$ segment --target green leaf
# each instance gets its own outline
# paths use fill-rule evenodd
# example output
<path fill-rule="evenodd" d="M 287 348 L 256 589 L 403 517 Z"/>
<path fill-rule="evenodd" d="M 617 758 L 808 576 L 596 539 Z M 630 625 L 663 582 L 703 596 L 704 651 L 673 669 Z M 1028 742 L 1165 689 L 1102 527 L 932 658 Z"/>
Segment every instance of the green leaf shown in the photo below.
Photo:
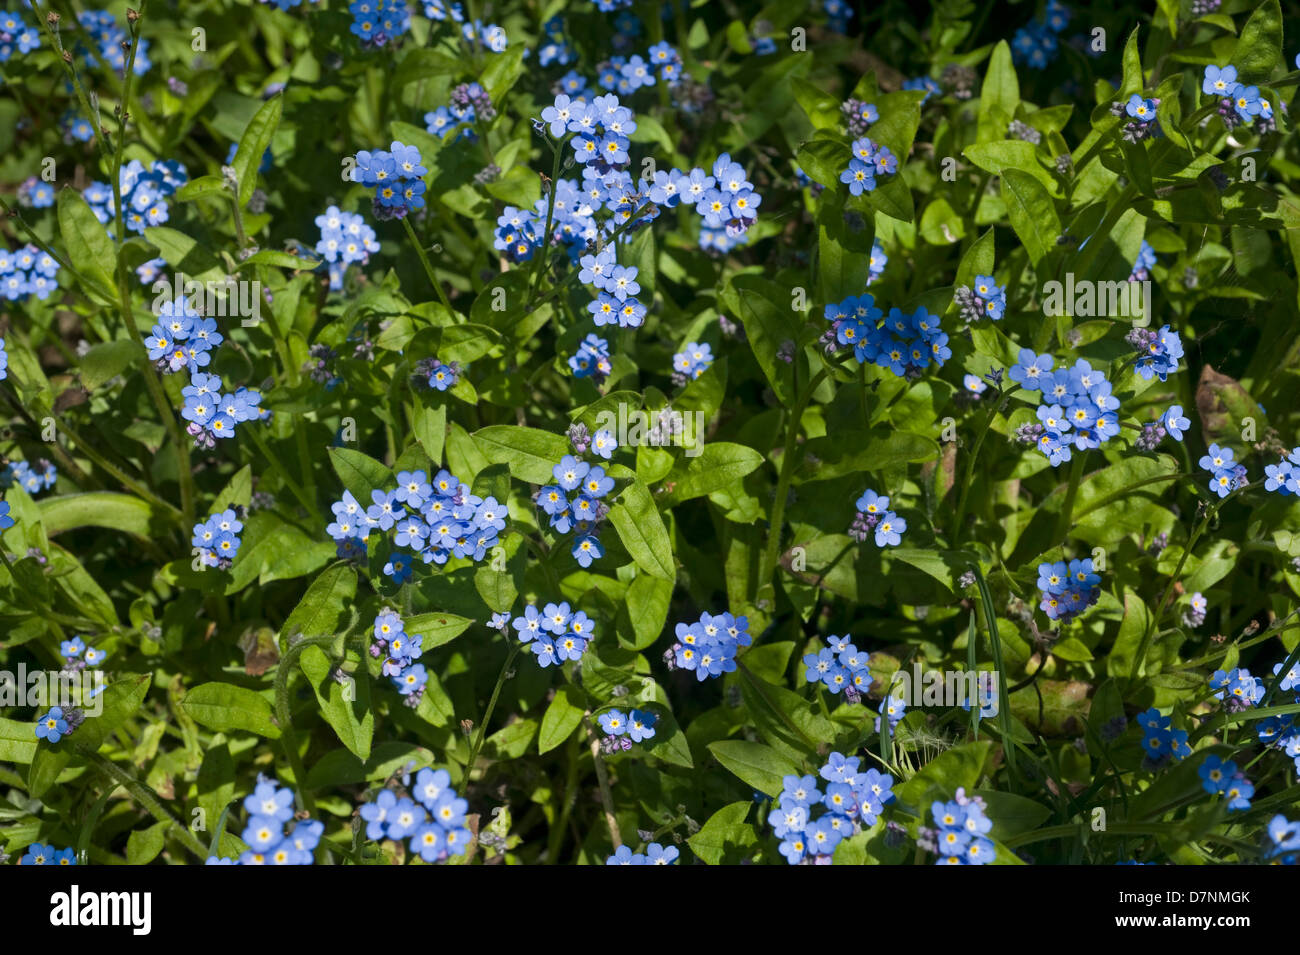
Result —
<path fill-rule="evenodd" d="M 1259 85 L 1269 80 L 1282 64 L 1282 16 L 1278 0 L 1265 0 L 1253 12 L 1242 30 L 1230 60 L 1238 69 L 1238 81 L 1245 85 Z"/>
<path fill-rule="evenodd" d="M 188 690 L 179 705 L 196 722 L 210 729 L 225 733 L 237 730 L 247 731 L 272 739 L 280 738 L 280 728 L 274 723 L 272 705 L 264 696 L 253 690 L 222 682 L 208 682 Z"/>
<path fill-rule="evenodd" d="M 748 785 L 758 791 L 774 797 L 782 791 L 784 785 L 783 776 L 799 773 L 798 766 L 769 746 L 758 743 L 740 740 L 723 740 L 709 744 L 708 749 L 722 765 Z"/>
<path fill-rule="evenodd" d="M 758 839 L 753 826 L 744 822 L 754 805 L 752 801 L 740 801 L 728 805 L 713 813 L 696 834 L 689 837 L 687 841 L 695 855 L 702 861 L 710 865 L 734 864 L 747 855 Z"/>
<path fill-rule="evenodd" d="M 777 357 L 783 341 L 796 339 L 804 318 L 791 307 L 792 290 L 755 275 L 739 275 L 734 278 L 724 291 L 724 299 L 733 313 L 741 319 L 753 353 L 774 391 L 785 405 L 790 406 L 795 402 L 789 366 Z"/>
<path fill-rule="evenodd" d="M 283 110 L 284 95 L 280 93 L 273 96 L 260 107 L 249 122 L 240 138 L 236 154 L 232 162 L 239 184 L 238 202 L 242 208 L 247 205 L 257 185 L 257 171 L 279 125 Z"/>
<path fill-rule="evenodd" d="M 625 597 L 627 611 L 634 634 L 633 648 L 639 650 L 651 646 L 662 634 L 670 607 L 673 588 L 672 582 L 647 574 L 637 574 L 629 585 Z"/>
<path fill-rule="evenodd" d="M 993 275 L 995 270 L 995 251 L 994 228 L 990 227 L 987 231 L 977 239 L 963 255 L 958 267 L 954 285 L 973 287 L 976 275 Z"/>
<path fill-rule="evenodd" d="M 933 460 L 939 456 L 939 445 L 933 438 L 906 432 L 895 432 L 886 436 L 873 436 L 861 430 L 849 430 L 809 440 L 806 450 L 820 460 L 816 473 L 816 480 L 823 480 L 851 474 L 876 473 L 905 464 Z"/>
<path fill-rule="evenodd" d="M 475 621 L 454 614 L 437 612 L 431 612 L 403 618 L 404 628 L 408 634 L 422 636 L 421 649 L 426 652 L 430 649 L 445 645 L 460 636 Z"/>
<path fill-rule="evenodd" d="M 128 865 L 146 865 L 153 861 L 163 849 L 166 830 L 172 825 L 169 821 L 163 821 L 141 830 L 135 830 L 130 833 L 127 840 L 126 857 Z"/>
<path fill-rule="evenodd" d="M 187 202 L 206 197 L 226 197 L 232 194 L 227 189 L 222 178 L 215 175 L 203 175 L 188 181 L 177 190 L 174 197 L 177 202 Z"/>
<path fill-rule="evenodd" d="M 1061 233 L 1060 222 L 1049 193 L 1034 176 L 1014 168 L 1005 168 L 1002 173 L 1001 191 L 1012 227 L 1028 252 L 1031 262 L 1035 265 L 1054 248 Z"/>
<path fill-rule="evenodd" d="M 373 458 L 353 449 L 330 447 L 328 451 L 331 463 L 343 486 L 355 496 L 363 508 L 368 507 L 372 501 L 371 492 L 384 489 L 392 485 L 394 480 L 392 470 Z"/>
<path fill-rule="evenodd" d="M 584 697 L 581 690 L 575 687 L 566 685 L 558 688 L 542 719 L 538 742 L 539 753 L 544 754 L 562 744 L 580 725 L 586 708 Z"/>
<path fill-rule="evenodd" d="M 1014 117 L 1020 101 L 1019 86 L 1008 43 L 1000 39 L 992 52 L 980 92 L 978 119 L 978 143 L 1001 141 L 1006 136 L 1009 123 Z"/>
<path fill-rule="evenodd" d="M 281 642 L 283 647 L 287 640 L 297 636 L 310 637 L 339 634 L 354 602 L 357 588 L 357 573 L 350 563 L 339 561 L 323 571 L 313 582 L 298 604 L 285 621 L 281 629 Z"/>
<path fill-rule="evenodd" d="M 81 194 L 74 189 L 61 189 L 58 194 L 57 209 L 60 231 L 71 264 L 90 287 L 83 289 L 87 294 L 97 296 L 103 303 L 112 303 L 116 299 L 114 272 L 116 257 L 114 246 L 104 226 L 98 220 Z"/>
<path fill-rule="evenodd" d="M 37 750 L 37 740 L 34 733 L 34 728 L 32 722 L 20 722 L 0 717 L 0 762 L 23 764 L 31 763 Z"/>
<path fill-rule="evenodd" d="M 125 371 L 133 361 L 148 356 L 140 342 L 127 339 L 119 339 L 92 346 L 80 360 L 81 384 L 89 391 L 94 391 L 106 382 Z"/>
<path fill-rule="evenodd" d="M 1106 660 L 1107 674 L 1113 678 L 1128 679 L 1143 637 L 1150 625 L 1150 611 L 1145 601 L 1135 594 L 1126 592 L 1124 596 L 1124 613 L 1116 639 Z"/>
<path fill-rule="evenodd" d="M 569 443 L 563 435 L 528 427 L 500 425 L 492 425 L 474 432 L 472 436 L 475 444 L 490 463 L 506 463 L 514 477 L 538 485 L 547 485 L 554 481 L 553 469 L 570 450 Z"/>
<path fill-rule="evenodd" d="M 655 502 L 647 488 L 639 480 L 635 480 L 624 489 L 610 509 L 608 519 L 615 528 L 626 550 L 641 569 L 654 576 L 670 582 L 676 579 L 676 571 L 671 542 Z"/>
<path fill-rule="evenodd" d="M 713 442 L 705 446 L 700 454 L 683 457 L 683 464 L 673 469 L 664 481 L 673 485 L 671 491 L 663 497 L 663 506 L 671 507 L 682 501 L 707 495 L 715 490 L 727 487 L 758 468 L 764 461 L 763 456 L 748 446 L 727 442 Z M 702 440 L 702 436 L 697 436 L 697 441 Z"/>
<path fill-rule="evenodd" d="M 47 534 L 53 536 L 72 529 L 91 526 L 121 531 L 144 538 L 154 538 L 159 530 L 159 518 L 150 504 L 131 495 L 113 492 L 89 492 L 47 498 L 37 503 Z"/>
<path fill-rule="evenodd" d="M 333 678 L 334 665 L 320 647 L 308 646 L 300 655 L 299 662 L 315 693 L 323 716 L 335 731 L 340 741 L 361 760 L 369 759 L 374 728 L 374 716 L 370 709 L 369 675 L 363 661 L 356 659 L 358 664 L 350 674 L 351 680 L 347 687 Z"/>

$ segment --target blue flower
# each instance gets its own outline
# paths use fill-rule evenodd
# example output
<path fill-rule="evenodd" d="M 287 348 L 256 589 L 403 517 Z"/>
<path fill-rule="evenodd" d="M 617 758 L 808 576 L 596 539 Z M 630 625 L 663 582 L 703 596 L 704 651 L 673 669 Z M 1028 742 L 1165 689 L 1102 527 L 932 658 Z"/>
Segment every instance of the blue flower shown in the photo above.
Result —
<path fill-rule="evenodd" d="M 46 714 L 37 717 L 35 730 L 35 734 L 38 739 L 45 739 L 51 744 L 56 744 L 60 738 L 68 733 L 68 725 L 62 707 L 54 706 Z"/>
<path fill-rule="evenodd" d="M 1205 68 L 1201 91 L 1205 94 L 1220 97 L 1230 96 L 1237 85 L 1237 69 L 1230 64 L 1221 68 L 1214 65 L 1209 65 Z"/>

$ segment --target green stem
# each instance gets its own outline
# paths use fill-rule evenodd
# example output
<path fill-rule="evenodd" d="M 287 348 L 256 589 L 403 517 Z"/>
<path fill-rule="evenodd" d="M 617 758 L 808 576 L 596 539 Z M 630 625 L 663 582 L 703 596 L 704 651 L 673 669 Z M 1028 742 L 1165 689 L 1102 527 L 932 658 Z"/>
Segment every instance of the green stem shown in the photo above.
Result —
<path fill-rule="evenodd" d="M 999 402 L 990 412 L 971 452 L 966 460 L 952 533 L 952 547 L 956 548 L 962 535 L 968 496 L 973 477 L 973 471 L 980 450 L 995 418 L 1002 412 L 1011 396 L 1019 387 L 1014 385 L 1011 389 L 1003 394 Z"/>
<path fill-rule="evenodd" d="M 1015 751 L 1010 718 L 1010 695 L 1008 691 L 1000 638 L 992 597 L 981 569 L 976 561 L 971 561 L 970 566 L 975 576 L 980 593 L 980 603 L 986 626 L 995 669 L 998 675 L 999 693 L 997 716 L 1003 743 L 1003 748 L 1009 770 L 1014 776 L 1016 772 Z"/>
<path fill-rule="evenodd" d="M 780 471 L 769 522 L 768 536 L 757 586 L 764 587 L 770 585 L 778 562 L 786 501 L 798 453 L 797 446 L 802 424 L 802 416 L 816 389 L 829 373 L 829 367 L 823 367 L 812 379 L 797 399 L 788 421 Z M 796 353 L 795 362 L 799 361 Z"/>
<path fill-rule="evenodd" d="M 401 221 L 419 257 L 428 278 L 443 305 L 450 311 L 454 311 L 446 294 L 437 278 L 430 261 L 420 241 L 407 217 L 403 217 Z"/>
<path fill-rule="evenodd" d="M 500 672 L 482 720 L 479 725 L 466 765 L 465 779 L 466 785 L 470 780 L 475 762 L 484 740 L 487 726 L 495 709 L 502 688 L 512 665 L 523 644 L 515 643 L 510 650 Z"/>
<path fill-rule="evenodd" d="M 1058 517 L 1055 536 L 1056 541 L 1064 543 L 1070 528 L 1074 504 L 1083 470 L 1083 463 L 1086 455 L 1085 451 L 1076 454 L 1072 457 L 1070 474 L 1065 499 Z"/>
<path fill-rule="evenodd" d="M 608 774 L 600 748 L 599 737 L 588 718 L 588 714 L 584 714 L 582 721 L 590 740 L 590 747 L 594 763 L 603 811 L 614 849 L 619 849 L 623 844 L 614 809 Z"/>
<path fill-rule="evenodd" d="M 127 770 L 95 752 L 88 749 L 77 749 L 80 755 L 107 775 L 110 779 L 130 792 L 135 801 L 159 822 L 169 823 L 175 830 L 180 841 L 201 860 L 207 858 L 207 850 L 187 828 L 164 808 L 157 793 Z"/>
<path fill-rule="evenodd" d="M 1252 486 L 1248 483 L 1234 490 L 1214 504 L 1206 508 L 1183 550 L 1178 563 L 1165 588 L 1155 612 L 1151 614 L 1144 632 L 1138 651 L 1134 657 L 1129 676 L 1130 682 L 1136 681 L 1150 646 L 1153 636 L 1188 557 L 1211 520 L 1218 513 L 1219 509 L 1241 491 Z"/>
<path fill-rule="evenodd" d="M 300 808 L 310 813 L 315 809 L 314 800 L 305 787 L 306 773 L 297 748 L 296 735 L 292 721 L 289 693 L 289 678 L 298 660 L 307 647 L 328 645 L 335 640 L 333 634 L 302 638 L 290 645 L 283 653 L 277 667 L 274 684 L 276 721 L 281 731 L 281 740 L 294 775 L 295 791 Z"/>
<path fill-rule="evenodd" d="M 541 237 L 541 249 L 536 260 L 530 280 L 528 302 L 525 308 L 525 313 L 531 310 L 536 295 L 540 275 L 544 270 L 546 261 L 549 257 L 556 189 L 564 149 L 574 134 L 567 134 L 554 149 L 553 166 L 548 191 L 547 215 L 545 229 Z"/>

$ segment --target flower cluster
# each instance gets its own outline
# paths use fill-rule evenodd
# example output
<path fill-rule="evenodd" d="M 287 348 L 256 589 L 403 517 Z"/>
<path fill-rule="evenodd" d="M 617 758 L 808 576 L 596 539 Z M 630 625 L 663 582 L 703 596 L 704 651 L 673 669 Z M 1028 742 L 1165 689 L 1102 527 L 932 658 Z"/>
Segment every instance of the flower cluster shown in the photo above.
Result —
<path fill-rule="evenodd" d="M 1156 264 L 1156 258 L 1155 251 L 1144 238 L 1141 245 L 1130 274 L 1128 281 L 1148 281 L 1151 277 L 1151 270 Z"/>
<path fill-rule="evenodd" d="M 603 500 L 614 487 L 614 481 L 598 463 L 594 465 L 572 455 L 565 455 L 552 471 L 556 483 L 541 487 L 535 495 L 535 503 L 548 517 L 548 526 L 561 536 L 572 532 L 576 534 L 571 551 L 573 556 L 583 568 L 605 554 L 597 536 L 600 526 L 608 512 L 608 506 Z"/>
<path fill-rule="evenodd" d="M 889 508 L 890 500 L 888 496 L 878 495 L 873 489 L 866 489 L 862 495 L 855 503 L 856 514 L 848 532 L 849 536 L 860 542 L 865 542 L 873 533 L 875 542 L 877 547 L 896 546 L 901 543 L 901 534 L 907 530 L 907 522 Z"/>
<path fill-rule="evenodd" d="M 453 142 L 463 138 L 469 141 L 476 141 L 475 123 L 481 119 L 486 121 L 496 114 L 487 92 L 477 83 L 459 84 L 451 93 L 449 105 L 440 107 L 425 114 L 426 131 L 443 139 L 454 133 Z"/>
<path fill-rule="evenodd" d="M 355 0 L 347 6 L 353 20 L 350 29 L 360 40 L 363 49 L 378 49 L 405 34 L 410 27 L 410 14 L 403 0 Z"/>
<path fill-rule="evenodd" d="M 338 543 L 341 557 L 363 553 L 373 529 L 393 532 L 395 546 L 416 552 L 426 564 L 445 564 L 451 557 L 480 561 L 496 546 L 507 516 L 507 508 L 493 497 L 479 498 L 453 474 L 443 468 L 430 483 L 424 470 L 402 471 L 396 475 L 397 487 L 392 491 L 375 490 L 371 492 L 372 505 L 365 507 L 348 491 L 332 507 L 335 519 L 326 530 Z M 413 559 L 404 552 L 394 552 L 383 570 L 397 584 L 405 583 L 413 574 Z"/>
<path fill-rule="evenodd" d="M 1198 466 L 1210 473 L 1209 488 L 1221 498 L 1225 497 L 1235 489 L 1245 486 L 1248 482 L 1246 467 L 1235 461 L 1232 449 L 1212 443 L 1198 462 Z"/>
<path fill-rule="evenodd" d="M 848 168 L 843 171 L 839 178 L 841 182 L 847 184 L 851 195 L 859 196 L 864 192 L 874 191 L 877 186 L 877 178 L 895 174 L 898 169 L 898 158 L 885 146 L 877 144 L 863 136 L 852 143 L 852 156 Z"/>
<path fill-rule="evenodd" d="M 44 301 L 58 287 L 57 276 L 61 266 L 50 255 L 30 243 L 13 252 L 0 248 L 0 298 L 13 302 L 20 302 L 31 294 Z"/>
<path fill-rule="evenodd" d="M 211 351 L 224 341 L 214 318 L 204 318 L 183 294 L 178 292 L 174 299 L 164 300 L 158 309 L 158 320 L 144 340 L 149 356 L 161 373 L 169 374 L 187 370 L 192 374 L 197 373 L 211 362 Z"/>
<path fill-rule="evenodd" d="M 910 317 L 897 307 L 892 308 L 882 323 L 883 310 L 875 305 L 874 295 L 866 293 L 859 296 L 851 296 L 844 301 L 824 306 L 824 318 L 832 325 L 822 338 L 829 350 L 837 346 L 851 346 L 860 365 L 872 362 L 900 377 L 917 377 L 932 361 L 940 368 L 952 354 L 947 334 L 942 331 L 939 317 L 920 307 Z"/>
<path fill-rule="evenodd" d="M 590 332 L 579 345 L 575 354 L 569 357 L 568 364 L 576 378 L 592 377 L 598 383 L 608 376 L 612 370 L 608 341 Z"/>
<path fill-rule="evenodd" d="M 1117 412 L 1119 403 L 1105 374 L 1079 358 L 1072 367 L 1055 370 L 1055 361 L 1049 354 L 1035 354 L 1031 348 L 1020 349 L 1017 363 L 1008 373 L 1009 378 L 1027 390 L 1040 392 L 1041 400 L 1036 412 L 1038 423 L 1033 437 L 1036 445 L 1054 467 L 1072 459 L 1071 446 L 1079 450 L 1095 449 L 1121 432 Z"/>
<path fill-rule="evenodd" d="M 1096 603 L 1100 595 L 1100 576 L 1094 572 L 1092 559 L 1086 558 L 1053 563 L 1047 562 L 1039 564 L 1037 585 L 1041 593 L 1040 607 L 1052 621 L 1067 622 L 1080 614 Z"/>
<path fill-rule="evenodd" d="M 713 363 L 713 357 L 710 346 L 706 343 L 688 342 L 683 351 L 674 355 L 672 376 L 674 384 L 680 386 L 703 375 Z"/>
<path fill-rule="evenodd" d="M 704 612 L 694 624 L 679 622 L 675 628 L 676 641 L 665 654 L 665 661 L 671 669 L 680 669 L 695 672 L 698 681 L 736 670 L 736 655 L 740 647 L 747 647 L 753 642 L 748 630 L 748 617 L 735 617 L 729 611 L 717 616 Z"/>
<path fill-rule="evenodd" d="M 617 265 L 614 247 L 607 245 L 598 252 L 582 256 L 580 262 L 582 269 L 579 275 L 580 281 L 596 290 L 596 298 L 587 306 L 596 326 L 615 325 L 622 327 L 638 327 L 643 323 L 647 308 L 634 296 L 640 291 L 637 267 Z"/>
<path fill-rule="evenodd" d="M 450 775 L 446 769 L 435 770 L 425 767 L 417 773 L 410 794 L 399 797 L 391 788 L 381 789 L 373 802 L 366 802 L 360 808 L 361 819 L 366 823 L 366 836 L 373 840 L 408 841 L 410 852 L 428 863 L 442 862 L 454 855 L 462 855 L 468 850 L 471 834 L 465 826 L 468 803 L 450 786 Z"/>
<path fill-rule="evenodd" d="M 1154 706 L 1138 715 L 1136 719 L 1142 734 L 1141 745 L 1145 753 L 1144 764 L 1147 769 L 1153 770 L 1171 762 L 1183 759 L 1191 755 L 1187 731 L 1172 728 L 1171 716 L 1162 715 Z"/>
<path fill-rule="evenodd" d="M 894 800 L 893 777 L 873 769 L 861 771 L 859 757 L 832 752 L 820 770 L 820 778 L 826 782 L 824 794 L 818 787 L 818 780 L 812 776 L 787 775 L 783 777 L 783 789 L 767 819 L 780 840 L 779 850 L 789 864 L 827 864 L 840 841 L 876 824 L 885 805 Z M 811 815 L 819 806 L 823 811 L 815 820 Z"/>
<path fill-rule="evenodd" d="M 65 660 L 64 670 L 79 670 L 85 667 L 95 667 L 100 665 L 106 657 L 106 653 L 100 649 L 87 645 L 81 637 L 75 635 L 72 639 L 61 641 L 60 652 Z"/>
<path fill-rule="evenodd" d="M 828 19 L 828 27 L 834 32 L 843 34 L 847 32 L 849 21 L 854 15 L 854 11 L 846 0 L 823 0 L 823 11 Z"/>
<path fill-rule="evenodd" d="M 62 737 L 70 733 L 76 727 L 69 720 L 63 708 L 59 706 L 54 706 L 46 714 L 36 716 L 35 735 L 37 739 L 43 739 L 52 744 L 57 744 Z"/>
<path fill-rule="evenodd" d="M 548 602 L 540 613 L 532 603 L 526 606 L 521 616 L 514 618 L 511 624 L 521 642 L 527 644 L 542 668 L 571 660 L 579 660 L 594 637 L 595 624 L 582 610 L 573 611 L 567 601 L 557 604 Z"/>
<path fill-rule="evenodd" d="M 1057 35 L 1067 26 L 1070 19 L 1070 11 L 1057 0 L 1048 0 L 1042 19 L 1031 21 L 1027 26 L 1017 30 L 1011 43 L 1012 57 L 1015 64 L 1028 66 L 1034 69 L 1044 69 L 1056 58 L 1058 47 Z"/>
<path fill-rule="evenodd" d="M 606 735 L 601 744 L 604 751 L 611 754 L 620 750 L 625 751 L 630 749 L 632 745 L 653 738 L 658 717 L 652 711 L 633 709 L 627 714 L 618 709 L 610 709 L 598 717 L 598 722 Z"/>
<path fill-rule="evenodd" d="M 128 231 L 142 234 L 147 227 L 161 225 L 169 220 L 169 210 L 166 200 L 189 180 L 185 165 L 173 160 L 152 161 L 147 170 L 139 159 L 133 159 L 121 168 L 119 178 L 123 220 Z M 83 191 L 83 196 L 100 223 L 108 226 L 110 237 L 116 216 L 112 185 L 95 181 Z"/>
<path fill-rule="evenodd" d="M 1238 72 L 1235 66 L 1229 64 L 1223 67 L 1208 65 L 1205 70 L 1202 83 L 1202 93 L 1219 100 L 1218 114 L 1229 129 L 1243 123 L 1254 123 L 1261 133 L 1270 131 L 1274 128 L 1272 107 L 1268 100 L 1261 97 L 1258 86 L 1241 84 L 1237 79 Z"/>
<path fill-rule="evenodd" d="M 243 528 L 239 513 L 233 509 L 227 509 L 194 526 L 191 544 L 194 549 L 194 554 L 204 567 L 215 567 L 222 570 L 229 569 L 240 548 L 241 541 L 239 535 Z"/>
<path fill-rule="evenodd" d="M 195 438 L 196 447 L 212 449 L 217 438 L 232 438 L 239 423 L 255 420 L 269 420 L 271 412 L 261 407 L 262 395 L 257 391 L 241 386 L 232 393 L 222 393 L 222 381 L 217 375 L 198 372 L 192 374 L 190 384 L 181 389 L 185 401 L 180 415 L 189 422 L 186 432 Z"/>
<path fill-rule="evenodd" d="M 495 24 L 485 24 L 480 20 L 476 19 L 471 23 L 466 21 L 462 25 L 461 30 L 463 37 L 473 45 L 480 46 L 491 53 L 502 53 L 508 46 L 508 37 L 504 29 Z"/>
<path fill-rule="evenodd" d="M 311 865 L 314 861 L 313 852 L 319 843 L 325 824 L 311 818 L 295 820 L 294 793 L 289 787 L 279 788 L 275 781 L 259 774 L 257 787 L 243 802 L 249 817 L 241 838 L 250 847 L 236 860 L 209 857 L 206 864 L 273 865 Z M 291 821 L 294 825 L 286 832 L 283 826 Z"/>
<path fill-rule="evenodd" d="M 44 459 L 39 459 L 35 468 L 25 460 L 11 461 L 0 472 L 0 487 L 21 486 L 29 495 L 34 496 L 44 490 L 53 489 L 57 480 L 57 470 L 52 463 Z"/>
<path fill-rule="evenodd" d="M 130 44 L 126 32 L 118 26 L 112 14 L 104 10 L 89 10 L 78 13 L 78 20 L 81 26 L 94 42 L 100 55 L 119 76 L 123 76 L 126 69 L 127 54 L 126 49 Z M 152 66 L 148 55 L 149 39 L 139 38 L 136 42 L 137 47 L 133 67 L 134 76 L 143 76 Z M 88 65 L 93 68 L 96 64 L 95 56 L 79 46 L 79 52 L 85 55 Z"/>
<path fill-rule="evenodd" d="M 391 145 L 391 151 L 378 150 L 374 151 L 362 150 L 355 157 L 356 162 L 351 171 L 352 181 L 374 187 L 373 214 L 380 220 L 404 218 L 409 212 L 425 207 L 424 195 L 426 188 L 423 178 L 428 172 L 417 147 L 394 141 Z"/>
<path fill-rule="evenodd" d="M 987 806 L 980 796 L 966 796 L 964 788 L 959 787 L 952 801 L 934 801 L 931 806 L 934 829 L 924 828 L 918 842 L 939 855 L 936 865 L 990 865 L 996 857 L 996 848 L 987 835 L 991 830 L 992 822 L 986 815 Z"/>
<path fill-rule="evenodd" d="M 1265 466 L 1266 479 L 1264 488 L 1269 491 L 1275 491 L 1285 495 L 1291 494 L 1300 495 L 1300 447 L 1295 447 L 1277 464 Z"/>
<path fill-rule="evenodd" d="M 1122 119 L 1127 118 L 1121 132 L 1121 137 L 1128 142 L 1137 143 L 1149 138 L 1154 138 L 1163 135 L 1159 125 L 1157 113 L 1160 99 L 1146 98 L 1135 92 L 1126 103 L 1114 102 L 1110 105 L 1112 114 Z"/>
<path fill-rule="evenodd" d="M 931 96 L 941 92 L 941 88 L 937 82 L 927 75 L 905 80 L 901 85 L 901 89 L 911 91 L 921 91 L 925 93 L 921 101 L 921 105 L 925 104 Z"/>
<path fill-rule="evenodd" d="M 1254 786 L 1232 760 L 1225 760 L 1215 754 L 1209 754 L 1199 768 L 1198 774 L 1202 780 L 1202 788 L 1210 794 L 1226 796 L 1227 800 L 1228 811 L 1237 811 L 1250 808 L 1250 799 L 1254 794 Z"/>
<path fill-rule="evenodd" d="M 645 854 L 635 853 L 626 845 L 620 846 L 615 853 L 607 858 L 606 865 L 667 865 L 674 864 L 679 856 L 679 850 L 674 846 L 665 847 L 658 843 L 651 843 L 647 846 Z"/>
<path fill-rule="evenodd" d="M 41 46 L 41 38 L 38 29 L 27 24 L 17 12 L 0 12 L 0 64 L 7 63 L 15 51 L 26 54 Z"/>
<path fill-rule="evenodd" d="M 806 683 L 823 683 L 834 695 L 844 690 L 847 701 L 858 703 L 874 681 L 868 666 L 868 654 L 858 650 L 847 635 L 838 637 L 833 635 L 827 638 L 828 646 L 817 653 L 809 653 L 803 657 Z"/>
<path fill-rule="evenodd" d="M 1300 864 L 1300 822 L 1291 822 L 1279 813 L 1270 820 L 1267 831 L 1272 844 L 1265 855 L 1273 864 L 1292 865 Z"/>
<path fill-rule="evenodd" d="M 954 294 L 954 299 L 960 310 L 961 317 L 968 322 L 975 322 L 985 315 L 996 321 L 1003 317 L 1006 307 L 1006 294 L 1004 288 L 997 285 L 994 277 L 990 275 L 976 275 L 974 287 L 964 285 L 957 288 Z"/>
<path fill-rule="evenodd" d="M 51 184 L 33 176 L 29 177 L 20 184 L 17 191 L 17 198 L 20 205 L 33 208 L 47 208 L 53 205 L 55 198 L 54 189 Z"/>
<path fill-rule="evenodd" d="M 873 246 L 869 258 L 869 273 L 867 283 L 868 287 L 881 276 L 888 261 L 888 257 L 878 241 L 873 241 Z"/>
<path fill-rule="evenodd" d="M 76 865 L 75 851 L 71 848 L 57 849 L 51 844 L 34 843 L 29 845 L 26 852 L 19 860 L 19 865 Z M 4 48 L 0 46 L 0 51 Z M 0 52 L 0 56 L 4 55 Z"/>
<path fill-rule="evenodd" d="M 323 214 L 316 217 L 315 222 L 321 232 L 321 237 L 314 249 L 329 265 L 330 290 L 341 291 L 344 272 L 349 263 L 367 263 L 370 253 L 378 252 L 380 248 L 373 228 L 366 224 L 361 214 L 345 212 L 332 205 Z"/>
<path fill-rule="evenodd" d="M 1207 600 L 1201 592 L 1195 592 L 1190 597 L 1187 609 L 1183 612 L 1182 619 L 1183 625 L 1193 628 L 1199 627 L 1204 623 L 1208 606 Z"/>
<path fill-rule="evenodd" d="M 540 66 L 544 68 L 554 65 L 564 66 L 575 60 L 576 54 L 566 35 L 563 18 L 556 14 L 542 24 L 543 39 L 538 51 L 538 61 Z"/>
<path fill-rule="evenodd" d="M 376 616 L 373 627 L 373 639 L 369 652 L 373 658 L 385 657 L 381 672 L 406 699 L 407 706 L 418 707 L 428 680 L 428 673 L 423 664 L 415 663 L 422 655 L 422 635 L 408 634 L 401 616 L 390 608 L 385 608 Z"/>
<path fill-rule="evenodd" d="M 429 357 L 417 362 L 415 370 L 417 381 L 434 390 L 444 392 L 455 386 L 459 380 L 462 370 L 458 362 L 443 363 L 438 357 Z"/>
<path fill-rule="evenodd" d="M 852 97 L 841 103 L 841 111 L 845 118 L 850 136 L 856 138 L 865 136 L 871 125 L 878 121 L 879 113 L 875 105 Z"/>
<path fill-rule="evenodd" d="M 1183 413 L 1182 405 L 1171 405 L 1160 417 L 1157 421 L 1144 425 L 1141 434 L 1134 440 L 1134 445 L 1138 450 L 1149 451 L 1157 447 L 1166 436 L 1172 436 L 1177 441 L 1182 442 L 1186 430 L 1190 428 L 1190 421 Z"/>

